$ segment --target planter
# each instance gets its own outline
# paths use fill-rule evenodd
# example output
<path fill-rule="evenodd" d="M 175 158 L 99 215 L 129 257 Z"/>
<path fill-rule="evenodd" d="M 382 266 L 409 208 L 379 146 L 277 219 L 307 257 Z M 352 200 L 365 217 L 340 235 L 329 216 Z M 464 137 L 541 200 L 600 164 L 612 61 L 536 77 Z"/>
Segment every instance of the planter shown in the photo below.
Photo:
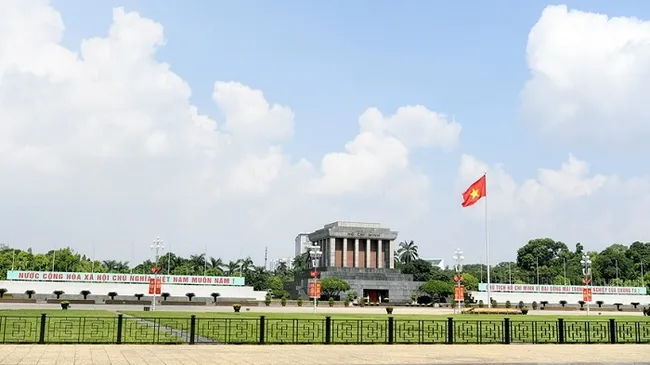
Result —
<path fill-rule="evenodd" d="M 333 307 L 334 305 L 333 301 L 332 303 L 331 301 L 329 304 L 330 307 Z"/>
<path fill-rule="evenodd" d="M 349 301 L 346 301 L 345 303 L 344 301 L 344 305 L 345 307 L 349 307 L 350 306 L 350 302 Z"/>
<path fill-rule="evenodd" d="M 235 313 L 239 313 L 241 309 L 241 306 L 239 305 L 233 305 L 233 309 Z"/>
<path fill-rule="evenodd" d="M 59 304 L 65 302 L 67 302 L 71 304 L 96 304 L 96 301 L 94 300 L 73 299 L 72 299 L 46 299 L 46 303 L 49 304 Z"/>
<path fill-rule="evenodd" d="M 62 310 L 66 310 L 70 307 L 70 303 L 68 302 L 62 302 L 60 303 L 61 307 Z"/>
<path fill-rule="evenodd" d="M 197 302 L 173 301 L 163 301 L 158 303 L 160 304 L 158 305 L 177 306 L 206 306 L 208 302 L 195 301 Z"/>
<path fill-rule="evenodd" d="M 9 298 L 2 298 L 1 300 L 0 298 L 0 303 L 20 303 L 25 304 L 29 303 L 30 304 L 34 304 L 36 303 L 36 299 L 27 299 Z"/>
<path fill-rule="evenodd" d="M 386 307 L 385 309 L 387 314 L 391 315 L 393 312 L 393 307 Z"/>
<path fill-rule="evenodd" d="M 271 304 L 271 301 L 265 301 L 265 304 L 268 308 Z"/>

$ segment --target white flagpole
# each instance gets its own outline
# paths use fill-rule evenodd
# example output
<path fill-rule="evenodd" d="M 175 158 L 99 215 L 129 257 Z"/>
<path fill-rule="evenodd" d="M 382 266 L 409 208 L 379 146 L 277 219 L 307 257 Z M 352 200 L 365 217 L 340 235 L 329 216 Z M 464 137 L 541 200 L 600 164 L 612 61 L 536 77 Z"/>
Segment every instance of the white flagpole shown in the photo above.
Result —
<path fill-rule="evenodd" d="M 17 250 L 13 249 L 12 250 L 12 265 L 11 269 L 12 271 L 14 270 L 15 260 L 15 251 Z"/>
<path fill-rule="evenodd" d="M 204 254 L 204 271 L 203 275 L 206 276 L 207 270 L 207 262 L 208 258 L 207 251 L 207 244 L 205 245 Z"/>
<path fill-rule="evenodd" d="M 131 276 L 133 274 L 134 262 L 134 243 L 132 240 L 131 247 L 131 261 L 129 267 L 130 265 L 130 272 Z"/>
<path fill-rule="evenodd" d="M 95 242 L 93 242 L 92 256 L 91 267 L 91 272 L 94 273 L 95 254 Z"/>
<path fill-rule="evenodd" d="M 486 258 L 487 280 L 487 294 L 488 308 L 491 308 L 490 283 L 491 285 L 490 270 L 490 266 L 489 243 L 489 236 L 488 213 L 488 208 L 487 185 L 487 179 L 486 174 L 484 174 L 485 180 L 485 188 L 484 205 L 485 211 L 484 209 L 485 227 L 485 242 Z"/>
<path fill-rule="evenodd" d="M 169 243 L 168 246 L 168 253 L 167 251 L 168 258 L 168 262 L 167 275 L 172 275 L 170 274 L 171 258 L 172 251 L 171 248 L 171 243 Z"/>
<path fill-rule="evenodd" d="M 52 270 L 53 273 L 55 270 L 55 266 L 56 250 L 56 245 L 55 245 L 53 253 Z"/>

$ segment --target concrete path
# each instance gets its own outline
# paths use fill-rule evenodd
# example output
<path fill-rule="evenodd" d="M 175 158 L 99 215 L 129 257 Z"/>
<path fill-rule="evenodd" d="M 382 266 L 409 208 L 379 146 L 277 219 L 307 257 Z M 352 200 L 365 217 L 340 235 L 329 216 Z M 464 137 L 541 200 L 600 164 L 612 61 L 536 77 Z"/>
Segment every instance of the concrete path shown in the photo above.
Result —
<path fill-rule="evenodd" d="M 209 346 L 169 345 L 165 346 L 129 345 L 0 345 L 0 365 L 154 365 L 199 365 L 208 364 L 231 365 L 278 365 L 295 364 L 324 365 L 391 364 L 395 365 L 436 364 L 481 364 L 492 363 L 543 364 L 591 363 L 596 364 L 640 364 L 649 362 L 650 346 L 646 345 L 437 345 L 372 345 L 368 346 L 336 345 L 231 346 L 227 345 Z"/>

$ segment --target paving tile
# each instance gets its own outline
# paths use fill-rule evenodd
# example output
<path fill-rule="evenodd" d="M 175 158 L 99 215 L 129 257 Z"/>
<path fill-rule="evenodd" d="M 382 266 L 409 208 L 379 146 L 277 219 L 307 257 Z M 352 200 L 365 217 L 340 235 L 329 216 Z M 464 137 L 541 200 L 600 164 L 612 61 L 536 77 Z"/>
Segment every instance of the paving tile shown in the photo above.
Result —
<path fill-rule="evenodd" d="M 355 365 L 370 364 L 393 365 L 458 364 L 487 364 L 494 363 L 525 364 L 560 364 L 564 363 L 597 364 L 650 364 L 646 361 L 650 356 L 650 346 L 646 345 L 437 345 L 302 345 L 264 346 L 203 345 L 189 346 L 140 345 L 136 346 L 122 345 L 0 345 L 0 365 L 7 365 L 198 365 L 206 364 L 233 365 L 280 365 L 295 363 L 298 357 L 311 365 Z"/>

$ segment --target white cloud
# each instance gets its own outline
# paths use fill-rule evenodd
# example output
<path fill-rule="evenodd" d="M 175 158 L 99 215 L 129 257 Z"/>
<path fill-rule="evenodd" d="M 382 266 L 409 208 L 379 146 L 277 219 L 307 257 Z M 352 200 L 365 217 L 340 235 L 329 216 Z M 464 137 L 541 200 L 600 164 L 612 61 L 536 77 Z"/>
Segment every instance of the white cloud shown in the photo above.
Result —
<path fill-rule="evenodd" d="M 457 141 L 461 126 L 421 106 L 400 108 L 394 117 L 384 117 L 375 109 L 369 109 L 360 119 L 360 134 L 346 146 L 349 153 L 325 155 L 321 167 L 289 156 L 282 145 L 293 137 L 295 117 L 290 107 L 269 101 L 261 91 L 237 82 L 215 82 L 212 98 L 221 114 L 217 121 L 202 113 L 190 103 L 191 87 L 166 64 L 154 59 L 157 49 L 165 44 L 162 25 L 133 12 L 115 9 L 107 37 L 83 39 L 78 54 L 60 44 L 65 28 L 60 14 L 43 1 L 3 1 L 0 13 L 0 172 L 4 178 L 0 181 L 0 220 L 12 229 L 3 231 L 0 242 L 44 249 L 69 244 L 88 253 L 90 244 L 99 244 L 98 255 L 128 257 L 132 240 L 138 242 L 135 256 L 149 255 L 139 244 L 161 234 L 175 250 L 188 254 L 209 245 L 210 255 L 234 257 L 244 253 L 260 258 L 264 246 L 285 254 L 291 252 L 294 234 L 337 219 L 376 220 L 395 225 L 414 219 L 427 208 L 428 179 L 409 165 L 409 149 L 429 146 L 452 147 Z M 339 195 L 365 186 L 374 194 L 359 195 L 362 205 L 349 204 Z M 382 196 L 378 202 L 367 198 Z M 319 167 L 325 175 L 316 175 Z"/>
<path fill-rule="evenodd" d="M 650 89 L 646 88 L 650 81 L 650 22 L 628 17 L 609 17 L 605 15 L 572 10 L 563 5 L 547 7 L 538 22 L 529 32 L 527 48 L 527 61 L 532 75 L 522 92 L 522 114 L 525 120 L 537 126 L 546 133 L 555 137 L 590 138 L 611 143 L 646 139 L 650 134 L 649 112 L 647 106 L 650 101 Z"/>
<path fill-rule="evenodd" d="M 445 116 L 432 111 L 422 105 L 400 107 L 394 115 L 386 117 L 376 108 L 369 108 L 359 118 L 360 132 L 355 139 L 345 145 L 346 152 L 327 153 L 322 162 L 322 175 L 312 180 L 308 188 L 310 192 L 329 195 L 350 194 L 381 195 L 385 188 L 396 182 L 403 184 L 407 181 L 413 182 L 412 188 L 421 187 L 416 191 L 425 195 L 427 184 L 421 183 L 427 178 L 410 169 L 408 156 L 411 149 L 419 147 L 436 146 L 447 149 L 457 144 L 461 128 L 460 124 L 448 121 Z M 413 190 L 404 186 L 400 189 Z"/>

